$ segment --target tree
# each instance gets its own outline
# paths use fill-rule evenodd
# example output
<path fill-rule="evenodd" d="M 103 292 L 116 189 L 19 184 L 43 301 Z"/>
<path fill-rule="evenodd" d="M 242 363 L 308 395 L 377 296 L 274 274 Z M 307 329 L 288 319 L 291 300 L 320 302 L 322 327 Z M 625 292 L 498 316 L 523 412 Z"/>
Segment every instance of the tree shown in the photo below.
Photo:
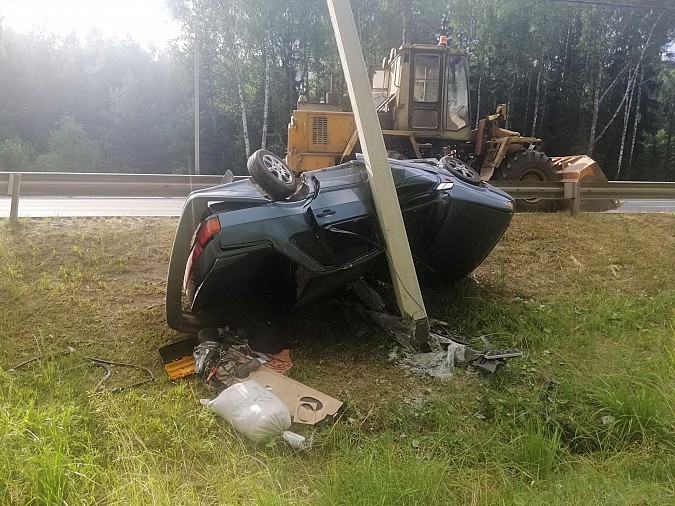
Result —
<path fill-rule="evenodd" d="M 675 64 L 668 67 L 664 68 L 659 77 L 660 90 L 659 99 L 663 108 L 663 121 L 665 133 L 665 147 L 661 164 L 662 170 L 667 175 L 669 180 L 675 180 L 675 151 L 674 147 L 675 123 Z"/>
<path fill-rule="evenodd" d="M 280 155 L 284 154 L 289 116 L 301 93 L 316 103 L 330 90 L 340 93 L 345 111 L 350 107 L 324 0 L 167 0 L 175 17 L 183 23 L 183 38 L 164 52 L 148 53 L 132 41 L 106 40 L 94 31 L 83 46 L 74 36 L 58 37 L 39 32 L 23 36 L 0 26 L 0 143 L 8 140 L 4 152 L 18 154 L 17 144 L 41 154 L 41 167 L 51 159 L 50 136 L 60 117 L 70 117 L 102 151 L 102 170 L 146 172 L 186 171 L 193 156 L 193 73 L 195 32 L 200 38 L 201 172 L 222 174 L 228 168 L 239 174 L 246 172 L 246 153 L 263 145 Z M 641 178 L 675 178 L 675 134 L 670 52 L 675 45 L 675 14 L 657 8 L 673 0 L 633 0 L 636 5 L 656 6 L 652 9 L 605 5 L 586 5 L 536 0 L 350 0 L 367 64 L 375 66 L 404 40 L 417 44 L 436 43 L 436 35 L 445 32 L 453 46 L 470 50 L 472 112 L 474 120 L 493 112 L 497 103 L 509 104 L 507 128 L 544 138 L 546 152 L 552 155 L 592 153 L 607 175 Z"/>
<path fill-rule="evenodd" d="M 90 140 L 85 130 L 72 118 L 65 116 L 57 123 L 56 128 L 50 132 L 48 144 L 49 148 L 48 152 L 38 157 L 36 161 L 36 169 L 42 171 L 75 172 L 95 172 L 100 169 L 102 161 L 102 154 L 99 142 Z"/>
<path fill-rule="evenodd" d="M 32 162 L 34 158 L 34 153 L 31 147 L 16 137 L 11 139 L 6 139 L 0 143 L 0 170 L 5 171 L 29 171 L 32 167 Z"/>

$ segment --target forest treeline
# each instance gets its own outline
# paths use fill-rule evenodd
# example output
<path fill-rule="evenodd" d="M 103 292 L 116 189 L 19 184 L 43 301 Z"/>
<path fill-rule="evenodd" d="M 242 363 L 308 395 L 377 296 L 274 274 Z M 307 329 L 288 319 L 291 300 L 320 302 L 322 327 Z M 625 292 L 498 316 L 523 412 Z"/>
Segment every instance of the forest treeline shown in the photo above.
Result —
<path fill-rule="evenodd" d="M 195 40 L 199 40 L 201 173 L 221 174 L 228 169 L 243 174 L 247 154 L 263 146 L 283 156 L 289 115 L 301 93 L 318 102 L 330 89 L 341 93 L 348 109 L 347 93 L 324 0 L 166 0 L 172 14 L 183 24 L 183 36 L 164 49 L 147 51 L 133 41 L 107 40 L 93 32 L 83 44 L 73 35 L 63 38 L 44 33 L 18 34 L 0 24 L 0 168 L 4 170 L 190 172 L 194 164 L 193 127 L 193 73 Z M 675 180 L 675 8 L 670 0 L 630 0 L 637 6 L 588 4 L 575 1 L 539 0 L 351 0 L 367 64 L 376 65 L 400 43 L 434 43 L 441 32 L 448 35 L 450 45 L 470 50 L 472 119 L 493 113 L 498 103 L 509 104 L 508 128 L 544 139 L 548 155 L 589 154 L 598 160 L 609 179 Z"/>

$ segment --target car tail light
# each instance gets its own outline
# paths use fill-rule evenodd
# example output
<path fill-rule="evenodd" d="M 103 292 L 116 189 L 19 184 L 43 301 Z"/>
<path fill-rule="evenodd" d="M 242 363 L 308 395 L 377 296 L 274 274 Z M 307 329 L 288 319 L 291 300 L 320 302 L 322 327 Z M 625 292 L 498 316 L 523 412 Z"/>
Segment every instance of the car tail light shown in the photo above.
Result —
<path fill-rule="evenodd" d="M 212 238 L 216 234 L 221 231 L 220 223 L 218 217 L 212 217 L 206 221 L 201 224 L 198 230 L 196 237 L 196 242 L 200 244 L 203 249 Z"/>
<path fill-rule="evenodd" d="M 214 235 L 218 233 L 221 229 L 218 217 L 213 217 L 201 223 L 195 236 L 190 254 L 187 261 L 183 285 L 184 289 L 186 289 L 191 275 L 194 264 L 202 253 L 207 244 L 210 242 Z"/>

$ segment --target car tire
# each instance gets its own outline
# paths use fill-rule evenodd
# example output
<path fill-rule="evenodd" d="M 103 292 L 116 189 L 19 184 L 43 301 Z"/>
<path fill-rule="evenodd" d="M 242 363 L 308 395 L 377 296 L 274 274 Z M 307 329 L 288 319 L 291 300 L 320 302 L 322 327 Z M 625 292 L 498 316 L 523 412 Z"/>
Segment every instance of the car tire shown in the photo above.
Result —
<path fill-rule="evenodd" d="M 297 187 L 297 182 L 293 173 L 287 165 L 278 157 L 274 153 L 261 149 L 254 152 L 249 158 L 247 162 L 247 167 L 250 175 L 261 189 L 274 201 L 286 199 L 296 191 Z"/>
<path fill-rule="evenodd" d="M 549 158 L 543 152 L 531 150 L 524 150 L 511 155 L 505 160 L 505 167 L 502 171 L 502 179 L 512 181 L 558 181 L 559 177 L 553 164 Z M 534 198 L 532 199 L 520 199 L 516 200 L 516 209 L 520 211 L 539 212 L 550 212 L 556 210 L 556 201 L 551 199 L 542 199 Z"/>
<path fill-rule="evenodd" d="M 480 185 L 482 182 L 478 172 L 468 164 L 456 158 L 449 156 L 444 156 L 441 160 L 445 169 L 452 175 L 463 181 L 473 185 Z"/>

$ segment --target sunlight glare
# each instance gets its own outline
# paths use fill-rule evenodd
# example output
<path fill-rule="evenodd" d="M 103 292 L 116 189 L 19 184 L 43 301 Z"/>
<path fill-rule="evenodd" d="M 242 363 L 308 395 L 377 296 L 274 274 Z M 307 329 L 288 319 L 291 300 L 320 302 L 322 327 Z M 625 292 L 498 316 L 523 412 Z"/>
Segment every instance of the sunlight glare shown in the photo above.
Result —
<path fill-rule="evenodd" d="M 106 38 L 131 39 L 138 41 L 142 46 L 148 47 L 152 45 L 162 47 L 172 39 L 180 35 L 180 24 L 172 19 L 164 0 L 69 0 L 65 1 L 43 0 L 8 0 L 0 4 L 0 16 L 3 26 L 20 33 L 29 33 L 32 29 L 64 36 L 74 31 L 81 41 L 85 41 L 91 30 L 96 27 Z"/>

